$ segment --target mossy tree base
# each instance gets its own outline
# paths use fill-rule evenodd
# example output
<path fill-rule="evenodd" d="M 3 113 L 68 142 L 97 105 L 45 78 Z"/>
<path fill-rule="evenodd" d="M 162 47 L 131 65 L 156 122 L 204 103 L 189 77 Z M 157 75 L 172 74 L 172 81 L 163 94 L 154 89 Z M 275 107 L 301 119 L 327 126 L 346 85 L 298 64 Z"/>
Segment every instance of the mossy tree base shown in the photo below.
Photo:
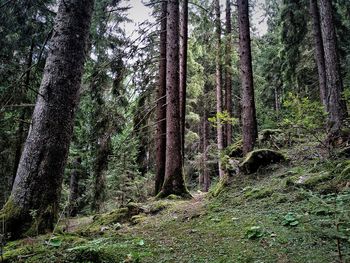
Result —
<path fill-rule="evenodd" d="M 53 230 L 57 215 L 56 211 L 51 207 L 46 208 L 48 209 L 42 210 L 38 209 L 38 210 L 29 211 L 19 207 L 21 206 L 16 205 L 11 197 L 0 212 L 0 221 L 4 220 L 5 224 L 5 231 L 8 235 L 10 239 L 17 239 L 26 236 L 32 236 L 47 233 Z"/>

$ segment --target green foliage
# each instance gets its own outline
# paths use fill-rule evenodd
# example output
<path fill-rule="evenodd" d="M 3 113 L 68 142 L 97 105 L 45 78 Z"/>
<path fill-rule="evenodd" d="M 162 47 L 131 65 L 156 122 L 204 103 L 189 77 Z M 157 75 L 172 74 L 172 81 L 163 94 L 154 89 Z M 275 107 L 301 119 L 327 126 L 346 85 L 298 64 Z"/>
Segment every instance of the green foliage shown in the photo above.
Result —
<path fill-rule="evenodd" d="M 291 212 L 290 212 L 283 217 L 282 225 L 285 226 L 297 226 L 299 224 L 298 217 Z"/>
<path fill-rule="evenodd" d="M 263 236 L 264 232 L 260 226 L 251 226 L 246 229 L 246 233 L 245 236 L 249 239 L 255 239 L 259 238 Z"/>
<path fill-rule="evenodd" d="M 211 126 L 216 127 L 218 122 L 222 125 L 227 124 L 233 125 L 237 125 L 238 123 L 238 119 L 236 118 L 231 117 L 227 111 L 222 111 L 224 112 L 218 112 L 217 111 L 216 116 L 208 118 L 208 121 L 213 125 Z"/>
<path fill-rule="evenodd" d="M 283 121 L 282 126 L 289 127 L 298 127 L 306 129 L 307 131 L 311 131 L 323 127 L 325 120 L 326 114 L 322 105 L 319 102 L 311 101 L 308 97 L 302 98 L 292 93 L 289 93 L 287 98 L 284 103 L 284 108 L 285 106 L 286 112 L 285 117 Z"/>

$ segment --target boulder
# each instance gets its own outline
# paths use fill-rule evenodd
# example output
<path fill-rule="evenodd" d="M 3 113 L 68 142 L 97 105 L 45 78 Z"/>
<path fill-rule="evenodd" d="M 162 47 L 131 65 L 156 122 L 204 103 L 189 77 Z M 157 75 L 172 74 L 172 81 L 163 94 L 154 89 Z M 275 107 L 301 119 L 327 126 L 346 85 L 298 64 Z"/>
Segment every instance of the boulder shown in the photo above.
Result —
<path fill-rule="evenodd" d="M 264 167 L 274 163 L 285 161 L 286 159 L 283 154 L 280 153 L 280 152 L 268 149 L 259 149 L 248 153 L 245 159 L 239 166 L 240 172 L 247 174 L 255 173 L 260 167 Z"/>

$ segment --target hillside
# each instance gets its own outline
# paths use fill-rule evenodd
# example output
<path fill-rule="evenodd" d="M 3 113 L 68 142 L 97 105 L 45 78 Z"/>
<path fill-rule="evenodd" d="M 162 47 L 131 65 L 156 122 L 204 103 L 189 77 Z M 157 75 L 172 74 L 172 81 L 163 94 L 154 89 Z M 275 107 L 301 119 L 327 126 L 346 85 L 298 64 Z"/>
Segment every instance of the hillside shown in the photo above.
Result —
<path fill-rule="evenodd" d="M 151 200 L 142 204 L 130 204 L 125 208 L 91 218 L 80 218 L 68 221 L 63 219 L 53 235 L 48 235 L 11 242 L 5 247 L 4 262 L 193 262 L 312 262 L 317 263 L 328 262 L 346 262 L 350 262 L 350 230 L 349 226 L 350 192 L 349 186 L 350 174 L 347 168 L 349 162 L 341 158 L 326 159 L 320 154 L 321 150 L 313 143 L 304 143 L 284 151 L 288 158 L 288 163 L 269 165 L 252 175 L 238 175 L 229 179 L 229 184 L 214 198 L 213 190 L 207 194 L 198 192 L 193 194 L 193 200 L 182 200 L 173 195 L 167 200 Z"/>

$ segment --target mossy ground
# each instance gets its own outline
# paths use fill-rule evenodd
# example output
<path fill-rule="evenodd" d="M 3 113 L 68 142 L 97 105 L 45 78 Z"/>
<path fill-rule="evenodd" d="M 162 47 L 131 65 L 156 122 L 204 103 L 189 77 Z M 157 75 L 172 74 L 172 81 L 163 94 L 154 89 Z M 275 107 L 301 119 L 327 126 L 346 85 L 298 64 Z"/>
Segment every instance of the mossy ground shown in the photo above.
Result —
<path fill-rule="evenodd" d="M 248 176 L 237 176 L 230 180 L 230 185 L 226 187 L 215 198 L 201 193 L 195 193 L 193 200 L 154 200 L 149 203 L 149 213 L 141 214 L 139 222 L 128 222 L 115 229 L 107 224 L 108 229 L 83 235 L 77 232 L 57 234 L 53 242 L 47 242 L 51 236 L 41 236 L 34 239 L 26 239 L 10 243 L 5 247 L 4 262 L 175 262 L 309 262 L 320 263 L 339 262 L 337 244 L 339 240 L 343 262 L 350 262 L 350 232 L 349 217 L 350 202 L 337 202 L 339 196 L 350 196 L 348 176 L 339 176 L 349 164 L 344 160 L 327 160 L 315 155 L 316 149 L 311 145 L 304 145 L 295 149 L 289 149 L 285 153 L 291 162 L 287 164 L 275 164 Z M 298 184 L 297 182 L 301 176 L 308 176 L 309 183 Z M 284 222 L 295 216 L 295 225 Z M 336 222 L 341 222 L 340 232 L 336 230 Z M 252 231 L 258 231 L 257 235 L 251 235 Z"/>

